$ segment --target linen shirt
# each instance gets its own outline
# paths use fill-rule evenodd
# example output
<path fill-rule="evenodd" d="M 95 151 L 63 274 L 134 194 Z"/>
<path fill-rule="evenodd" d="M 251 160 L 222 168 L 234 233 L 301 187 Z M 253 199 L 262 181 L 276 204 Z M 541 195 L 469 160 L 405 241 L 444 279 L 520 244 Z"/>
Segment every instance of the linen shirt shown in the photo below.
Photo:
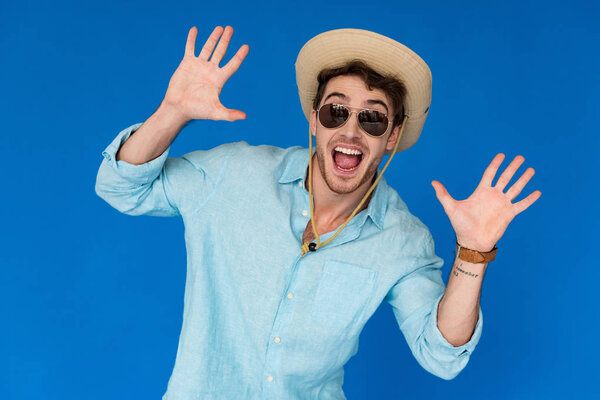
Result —
<path fill-rule="evenodd" d="M 224 144 L 208 151 L 194 151 L 177 158 L 168 157 L 169 148 L 153 160 L 137 166 L 115 158 L 121 145 L 141 124 L 136 124 L 122 131 L 104 151 L 96 182 L 96 193 L 119 211 L 130 215 L 181 216 L 184 222 L 187 260 L 183 321 L 174 369 L 162 400 L 213 399 L 346 399 L 343 392 L 344 366 L 357 351 L 359 335 L 367 321 L 385 299 L 391 306 L 396 320 L 414 356 L 424 369 L 444 379 L 452 379 L 464 368 L 481 335 L 482 323 L 481 309 L 474 334 L 466 344 L 456 348 L 447 342 L 437 328 L 437 305 L 445 289 L 440 269 L 444 261 L 435 255 L 432 237 L 426 226 L 410 212 L 395 190 L 388 186 L 382 176 L 366 209 L 356 215 L 332 242 L 301 257 L 302 236 L 310 217 L 308 192 L 305 188 L 309 150 L 301 147 L 281 148 L 266 145 L 252 146 L 244 142 Z M 331 237 L 335 231 L 320 234 L 321 242 Z"/>

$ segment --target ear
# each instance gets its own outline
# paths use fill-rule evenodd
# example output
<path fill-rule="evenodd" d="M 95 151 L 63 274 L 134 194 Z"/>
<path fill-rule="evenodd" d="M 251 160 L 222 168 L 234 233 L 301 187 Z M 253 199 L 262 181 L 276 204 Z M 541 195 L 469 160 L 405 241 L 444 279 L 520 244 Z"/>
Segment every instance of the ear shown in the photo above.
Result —
<path fill-rule="evenodd" d="M 309 123 L 311 134 L 316 137 L 316 127 L 317 119 L 316 112 L 313 108 L 313 110 L 311 110 L 310 122 Z"/>
<path fill-rule="evenodd" d="M 394 148 L 399 135 L 399 131 L 401 126 L 396 126 L 392 131 L 390 135 L 387 140 L 386 146 L 386 150 L 391 152 Z"/>

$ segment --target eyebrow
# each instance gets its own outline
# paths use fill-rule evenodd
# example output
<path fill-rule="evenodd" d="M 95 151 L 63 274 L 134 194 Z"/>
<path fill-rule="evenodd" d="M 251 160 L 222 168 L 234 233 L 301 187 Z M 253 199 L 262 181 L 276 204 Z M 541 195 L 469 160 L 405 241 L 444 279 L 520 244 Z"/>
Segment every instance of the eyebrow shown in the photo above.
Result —
<path fill-rule="evenodd" d="M 364 102 L 369 105 L 373 105 L 377 104 L 383 106 L 388 114 L 389 110 L 386 103 L 380 100 L 373 99 L 369 99 Z M 342 99 L 348 99 L 348 97 L 342 93 L 338 92 L 331 92 L 323 101 L 324 104 L 330 97 L 334 97 L 336 96 L 341 98 Z"/>
<path fill-rule="evenodd" d="M 372 105 L 377 104 L 381 105 L 386 109 L 386 113 L 389 113 L 388 107 L 387 106 L 383 101 L 379 100 L 370 99 L 366 101 L 367 104 Z"/>
<path fill-rule="evenodd" d="M 339 97 L 343 99 L 347 99 L 347 96 L 342 93 L 336 92 L 331 92 L 323 101 L 324 104 L 330 97 L 334 97 L 335 96 Z"/>

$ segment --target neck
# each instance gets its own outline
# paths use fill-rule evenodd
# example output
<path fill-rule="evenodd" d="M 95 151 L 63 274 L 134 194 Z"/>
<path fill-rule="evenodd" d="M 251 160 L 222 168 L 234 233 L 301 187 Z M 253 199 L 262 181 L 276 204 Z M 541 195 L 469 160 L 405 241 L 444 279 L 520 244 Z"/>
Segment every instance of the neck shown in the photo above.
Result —
<path fill-rule="evenodd" d="M 319 164 L 316 159 L 316 155 L 314 153 L 312 163 L 312 189 L 314 204 L 314 216 L 317 226 L 328 230 L 323 232 L 319 229 L 319 234 L 325 233 L 344 223 L 361 201 L 368 190 L 374 181 L 376 175 L 371 179 L 367 181 L 351 193 L 345 193 L 341 194 L 332 191 L 324 180 L 319 168 Z M 374 192 L 372 192 L 369 197 L 363 204 L 360 210 L 357 211 L 357 214 L 368 207 L 371 198 Z M 308 185 L 308 179 L 305 184 Z"/>

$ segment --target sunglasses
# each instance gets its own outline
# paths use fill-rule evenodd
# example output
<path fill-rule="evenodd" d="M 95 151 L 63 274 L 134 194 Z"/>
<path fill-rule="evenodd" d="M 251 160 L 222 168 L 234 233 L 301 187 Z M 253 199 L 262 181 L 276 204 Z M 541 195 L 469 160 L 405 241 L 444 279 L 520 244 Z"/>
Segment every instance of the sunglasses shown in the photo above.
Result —
<path fill-rule="evenodd" d="M 351 113 L 357 113 L 357 120 L 362 130 L 369 135 L 375 137 L 380 137 L 386 133 L 391 123 L 386 114 L 372 109 L 362 109 L 350 107 L 341 104 L 329 103 L 321 106 L 317 111 L 318 119 L 322 126 L 329 129 L 337 128 L 343 126 L 348 120 Z M 358 112 L 352 110 L 360 110 Z"/>

